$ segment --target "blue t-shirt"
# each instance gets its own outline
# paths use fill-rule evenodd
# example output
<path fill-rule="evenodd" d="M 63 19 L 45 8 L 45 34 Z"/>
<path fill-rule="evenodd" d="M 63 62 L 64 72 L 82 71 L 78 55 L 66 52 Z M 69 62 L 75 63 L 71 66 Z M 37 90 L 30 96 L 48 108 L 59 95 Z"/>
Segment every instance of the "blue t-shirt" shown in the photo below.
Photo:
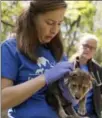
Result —
<path fill-rule="evenodd" d="M 44 47 L 39 47 L 38 50 L 38 60 L 37 64 L 36 64 L 32 62 L 27 58 L 23 55 L 21 54 L 17 48 L 16 43 L 16 39 L 9 39 L 2 43 L 1 50 L 1 61 L 2 59 L 1 66 L 1 73 L 2 77 L 9 78 L 7 79 L 13 80 L 14 84 L 15 85 L 19 85 L 17 84 L 23 83 L 30 80 L 30 79 L 34 78 L 39 75 L 43 73 L 48 69 L 52 67 L 56 64 L 56 62 L 49 49 L 48 49 Z M 45 92 L 47 88 L 47 86 L 45 86 L 37 92 L 24 102 L 17 106 L 12 108 L 13 109 L 9 109 L 8 116 L 10 118 L 58 118 L 57 114 L 56 113 L 51 106 L 48 105 L 45 99 Z"/>
<path fill-rule="evenodd" d="M 93 95 L 93 89 L 89 89 L 91 90 L 87 93 L 86 98 L 86 107 L 87 113 L 85 114 L 89 116 L 93 114 L 94 114 L 94 110 L 93 101 L 93 97 L 92 99 Z M 88 72 L 88 68 L 87 65 L 82 65 L 81 64 L 80 69 L 86 72 Z M 78 106 L 77 104 L 76 106 L 74 106 L 77 112 Z"/>

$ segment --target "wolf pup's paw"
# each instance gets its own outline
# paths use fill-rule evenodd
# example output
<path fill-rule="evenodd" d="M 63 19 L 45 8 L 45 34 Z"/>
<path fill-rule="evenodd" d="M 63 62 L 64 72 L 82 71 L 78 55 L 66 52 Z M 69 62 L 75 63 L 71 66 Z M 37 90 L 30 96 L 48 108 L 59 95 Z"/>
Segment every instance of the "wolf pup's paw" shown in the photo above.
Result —
<path fill-rule="evenodd" d="M 65 113 L 64 109 L 60 109 L 59 112 L 59 114 L 60 118 L 69 118 L 67 114 Z"/>
<path fill-rule="evenodd" d="M 81 117 L 73 115 L 68 115 L 67 118 L 81 118 Z"/>
<path fill-rule="evenodd" d="M 86 109 L 84 108 L 80 108 L 79 107 L 78 112 L 80 115 L 85 115 L 86 113 Z"/>
<path fill-rule="evenodd" d="M 68 115 L 67 118 L 76 118 L 72 115 Z"/>

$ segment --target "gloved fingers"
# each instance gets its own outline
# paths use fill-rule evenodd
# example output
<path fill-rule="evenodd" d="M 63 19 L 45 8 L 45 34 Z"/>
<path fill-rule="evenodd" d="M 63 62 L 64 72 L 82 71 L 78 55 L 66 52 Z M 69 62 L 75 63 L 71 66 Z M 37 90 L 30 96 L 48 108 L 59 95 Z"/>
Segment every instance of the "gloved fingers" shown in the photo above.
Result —
<path fill-rule="evenodd" d="M 62 61 L 64 62 L 60 62 L 55 65 L 58 65 L 66 68 L 70 67 L 74 67 L 74 65 L 73 64 L 68 62 L 69 61 Z"/>
<path fill-rule="evenodd" d="M 67 69 L 70 68 L 68 69 L 73 70 L 74 67 L 72 63 L 65 62 L 63 66 L 65 66 L 63 67 Z"/>

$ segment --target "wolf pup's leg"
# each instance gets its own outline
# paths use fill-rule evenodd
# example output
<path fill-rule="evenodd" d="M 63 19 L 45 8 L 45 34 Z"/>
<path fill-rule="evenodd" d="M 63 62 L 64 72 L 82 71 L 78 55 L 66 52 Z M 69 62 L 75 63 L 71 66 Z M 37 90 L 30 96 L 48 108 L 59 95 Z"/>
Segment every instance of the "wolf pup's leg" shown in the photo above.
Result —
<path fill-rule="evenodd" d="M 58 113 L 60 118 L 67 118 L 71 118 L 67 116 L 69 115 L 66 114 L 64 109 L 63 108 L 60 97 L 57 95 L 56 94 L 56 98 L 58 101 L 59 106 Z"/>
<path fill-rule="evenodd" d="M 82 115 L 85 115 L 86 113 L 86 107 L 85 102 L 86 104 L 86 98 L 84 97 L 79 103 L 78 113 Z"/>

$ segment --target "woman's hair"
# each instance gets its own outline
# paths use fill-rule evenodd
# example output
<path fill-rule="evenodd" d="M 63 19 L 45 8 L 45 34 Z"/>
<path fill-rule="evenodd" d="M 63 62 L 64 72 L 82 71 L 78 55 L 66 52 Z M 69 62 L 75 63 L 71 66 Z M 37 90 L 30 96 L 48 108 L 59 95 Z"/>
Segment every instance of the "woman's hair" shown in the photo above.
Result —
<path fill-rule="evenodd" d="M 21 13 L 21 14 L 17 20 L 15 29 L 16 33 L 17 45 L 21 53 L 22 53 L 27 57 L 34 62 L 36 62 L 38 57 L 37 53 L 37 49 L 40 45 L 40 42 L 39 42 L 37 33 L 34 21 L 34 17 L 35 19 L 38 14 L 40 14 L 45 13 L 49 11 L 55 10 L 61 8 L 66 8 L 67 6 L 64 0 L 43 0 L 45 1 L 41 0 L 35 0 L 31 1 L 29 6 L 28 9 L 27 9 Z M 47 44 L 53 55 L 56 60 L 59 61 L 61 59 L 63 52 L 63 47 L 61 42 L 61 38 L 60 31 L 59 32 L 50 43 Z"/>
<path fill-rule="evenodd" d="M 80 37 L 79 42 L 80 40 L 80 44 L 81 44 L 85 41 L 91 40 L 95 40 L 98 44 L 98 38 L 93 34 L 85 33 L 84 35 Z"/>
<path fill-rule="evenodd" d="M 95 40 L 98 44 L 98 38 L 93 34 L 86 33 L 82 35 L 79 39 L 78 45 L 79 43 L 78 48 L 80 47 L 80 44 L 81 46 L 84 41 Z M 80 50 L 76 49 L 76 53 L 73 55 L 72 56 L 69 60 L 72 62 L 79 56 L 79 51 Z"/>

